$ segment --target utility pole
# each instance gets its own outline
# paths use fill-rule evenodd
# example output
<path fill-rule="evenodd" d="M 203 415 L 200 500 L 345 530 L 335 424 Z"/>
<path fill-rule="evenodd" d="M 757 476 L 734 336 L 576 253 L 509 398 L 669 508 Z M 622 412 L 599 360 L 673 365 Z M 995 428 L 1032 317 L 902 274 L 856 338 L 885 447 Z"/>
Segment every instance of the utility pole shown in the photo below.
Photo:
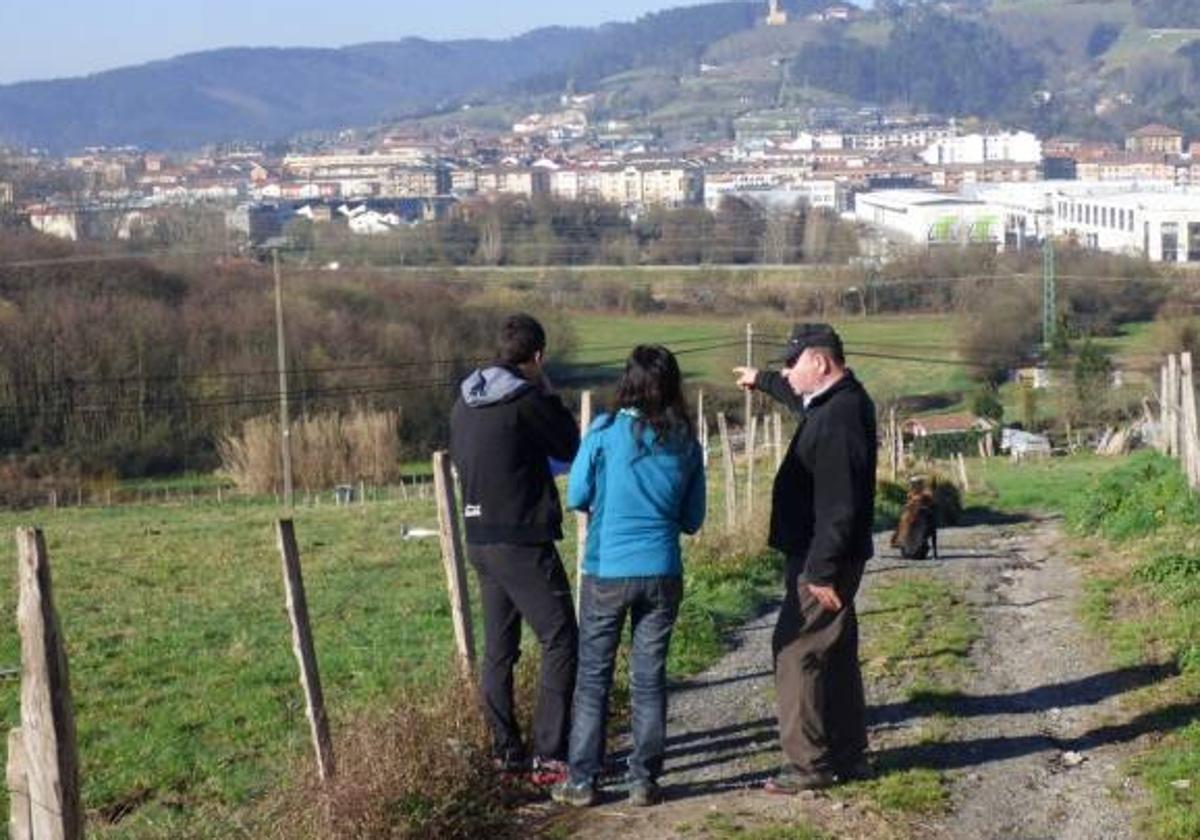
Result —
<path fill-rule="evenodd" d="M 289 397 L 282 298 L 281 280 L 277 249 L 272 249 L 272 258 L 274 281 L 278 368 L 279 372 L 281 447 L 283 479 L 283 495 L 285 507 L 291 508 L 294 503 L 293 481 L 290 440 Z"/>

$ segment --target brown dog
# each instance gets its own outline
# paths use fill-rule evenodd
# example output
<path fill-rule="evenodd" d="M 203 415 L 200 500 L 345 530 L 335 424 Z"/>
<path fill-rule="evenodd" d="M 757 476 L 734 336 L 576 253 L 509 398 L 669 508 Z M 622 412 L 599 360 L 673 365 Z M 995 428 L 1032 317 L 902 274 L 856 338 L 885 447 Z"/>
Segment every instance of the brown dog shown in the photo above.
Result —
<path fill-rule="evenodd" d="M 932 494 L 926 489 L 914 489 L 909 492 L 906 503 L 901 513 L 897 527 L 891 539 L 891 546 L 898 548 L 901 557 L 908 559 L 926 559 L 932 545 L 933 559 L 938 559 L 936 508 Z"/>

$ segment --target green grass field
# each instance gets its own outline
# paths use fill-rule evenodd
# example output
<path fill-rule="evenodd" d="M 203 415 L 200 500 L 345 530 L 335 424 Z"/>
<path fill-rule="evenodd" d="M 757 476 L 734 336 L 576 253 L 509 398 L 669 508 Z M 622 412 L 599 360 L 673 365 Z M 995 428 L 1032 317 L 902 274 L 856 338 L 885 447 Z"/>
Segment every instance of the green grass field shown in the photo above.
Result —
<path fill-rule="evenodd" d="M 120 828 L 125 836 L 165 836 L 176 830 L 186 836 L 228 836 L 227 812 L 275 784 L 286 761 L 307 745 L 307 731 L 292 652 L 273 527 L 276 510 L 271 504 L 204 505 L 46 511 L 0 515 L 0 531 L 8 540 L 16 524 L 37 523 L 45 529 L 54 577 L 56 599 L 68 645 L 83 769 L 85 804 L 94 817 L 140 806 Z M 439 680 L 453 653 L 448 610 L 437 541 L 401 541 L 400 523 L 433 524 L 430 501 L 297 510 L 295 519 L 327 702 L 336 725 L 363 704 L 387 695 L 403 684 Z M 0 682 L 0 713 L 9 727 L 18 721 L 18 680 Z M 19 644 L 11 621 L 0 628 L 0 664 L 7 668 L 20 663 Z M 15 563 L 5 563 L 0 612 L 11 617 L 15 608 Z M 105 821 L 93 818 L 93 831 Z"/>
<path fill-rule="evenodd" d="M 726 402 L 737 400 L 731 368 L 745 363 L 746 319 L 705 315 L 634 315 L 592 312 L 573 312 L 568 315 L 578 348 L 566 361 L 584 366 L 587 386 L 599 388 L 616 380 L 628 351 L 637 343 L 661 343 L 676 352 L 685 377 L 691 387 L 705 387 L 708 398 Z M 964 411 L 971 393 L 978 388 L 958 350 L 960 322 L 955 316 L 916 315 L 833 319 L 833 323 L 844 339 L 849 363 L 880 406 L 906 395 L 946 395 L 952 400 L 939 410 Z M 1126 388 L 1108 395 L 1114 401 L 1142 394 L 1150 386 L 1145 370 L 1157 367 L 1157 332 L 1151 323 L 1125 324 L 1118 335 L 1096 340 L 1111 355 L 1115 365 L 1125 370 Z M 755 319 L 755 365 L 764 366 L 778 348 L 770 343 L 781 341 L 790 331 L 789 321 Z M 999 389 L 1007 423 L 1024 419 L 1018 387 L 1009 382 Z M 1040 421 L 1053 421 L 1062 407 L 1054 391 L 1038 391 L 1034 416 Z M 1070 370 L 1059 373 L 1065 382 L 1070 380 Z"/>
<path fill-rule="evenodd" d="M 660 343 L 677 352 L 685 377 L 693 384 L 725 388 L 734 396 L 732 366 L 745 364 L 745 319 L 711 316 L 636 316 L 579 312 L 570 315 L 579 348 L 570 361 L 598 366 L 595 371 L 614 378 L 620 371 L 625 354 L 637 343 Z M 850 364 L 878 402 L 886 402 L 900 395 L 954 392 L 971 388 L 964 366 L 957 364 L 956 321 L 948 316 L 890 316 L 865 319 L 840 319 L 832 322 L 844 339 Z M 777 320 L 755 322 L 754 330 L 764 343 L 756 343 L 754 363 L 762 367 L 778 348 L 765 343 L 785 341 L 791 323 Z"/>

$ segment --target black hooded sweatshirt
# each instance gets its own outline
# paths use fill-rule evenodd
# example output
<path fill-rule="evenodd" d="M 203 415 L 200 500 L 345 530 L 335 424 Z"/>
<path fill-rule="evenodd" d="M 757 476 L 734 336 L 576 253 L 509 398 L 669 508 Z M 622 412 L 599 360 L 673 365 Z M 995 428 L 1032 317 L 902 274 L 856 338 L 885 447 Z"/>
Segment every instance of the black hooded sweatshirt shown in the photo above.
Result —
<path fill-rule="evenodd" d="M 835 582 L 839 565 L 868 560 L 873 554 L 873 529 L 877 450 L 875 406 L 851 371 L 826 391 L 813 397 L 806 409 L 778 372 L 761 372 L 754 386 L 799 411 L 799 423 L 774 482 L 769 545 L 787 555 L 790 563 L 800 563 L 804 580 L 826 586 Z"/>
<path fill-rule="evenodd" d="M 575 419 L 557 395 L 548 395 L 528 381 L 515 368 L 499 365 L 476 370 L 462 382 L 460 396 L 451 413 L 450 455 L 460 477 L 466 540 L 469 544 L 537 544 L 562 539 L 562 514 L 559 496 L 551 470 L 550 459 L 570 463 L 579 447 L 580 437 Z"/>

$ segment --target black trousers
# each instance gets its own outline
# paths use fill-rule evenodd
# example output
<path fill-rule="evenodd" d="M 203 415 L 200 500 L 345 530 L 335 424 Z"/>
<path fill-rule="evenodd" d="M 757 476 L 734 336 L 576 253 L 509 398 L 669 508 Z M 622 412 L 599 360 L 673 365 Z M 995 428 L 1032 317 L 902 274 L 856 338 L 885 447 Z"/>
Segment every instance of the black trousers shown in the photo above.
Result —
<path fill-rule="evenodd" d="M 485 650 L 482 663 L 481 688 L 484 713 L 492 735 L 494 755 L 517 762 L 527 756 L 514 708 L 512 671 L 519 660 L 522 618 L 531 626 L 541 647 L 541 672 L 532 728 L 531 752 L 536 757 L 563 760 L 567 758 L 570 718 L 576 672 L 578 631 L 569 582 L 554 543 L 531 545 L 500 544 L 468 545 L 468 557 L 479 575 L 485 632 Z"/>
<path fill-rule="evenodd" d="M 807 589 L 800 567 L 803 561 L 789 557 L 786 592 L 773 637 L 773 650 L 781 744 L 787 762 L 804 771 L 841 771 L 860 760 L 867 746 L 864 691 L 858 655 L 858 625 L 854 602 L 866 563 L 849 561 L 840 568 L 834 586 L 844 606 L 837 612 L 826 611 Z"/>

